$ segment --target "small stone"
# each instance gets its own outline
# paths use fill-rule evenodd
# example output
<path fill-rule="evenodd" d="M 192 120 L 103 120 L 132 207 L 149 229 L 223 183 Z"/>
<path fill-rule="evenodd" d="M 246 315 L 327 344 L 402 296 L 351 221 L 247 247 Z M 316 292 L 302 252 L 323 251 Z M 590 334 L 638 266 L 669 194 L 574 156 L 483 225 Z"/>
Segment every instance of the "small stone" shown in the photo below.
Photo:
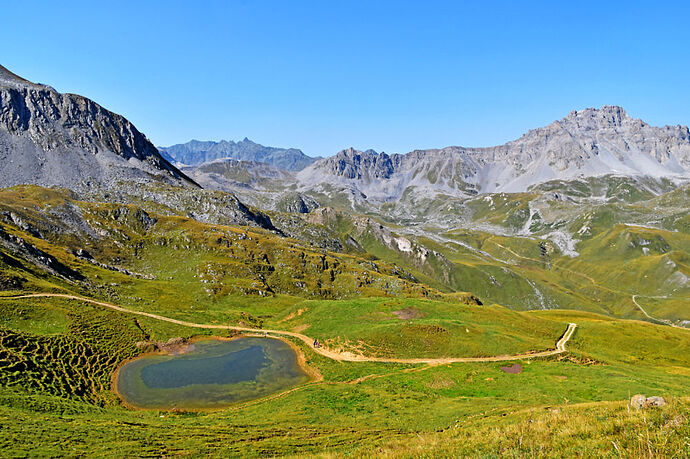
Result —
<path fill-rule="evenodd" d="M 646 407 L 660 407 L 666 405 L 667 403 L 663 397 L 659 396 L 653 396 L 648 398 L 647 397 L 645 404 Z"/>
<path fill-rule="evenodd" d="M 630 400 L 630 406 L 636 409 L 640 409 L 644 407 L 647 399 L 644 395 L 640 394 L 635 394 Z"/>

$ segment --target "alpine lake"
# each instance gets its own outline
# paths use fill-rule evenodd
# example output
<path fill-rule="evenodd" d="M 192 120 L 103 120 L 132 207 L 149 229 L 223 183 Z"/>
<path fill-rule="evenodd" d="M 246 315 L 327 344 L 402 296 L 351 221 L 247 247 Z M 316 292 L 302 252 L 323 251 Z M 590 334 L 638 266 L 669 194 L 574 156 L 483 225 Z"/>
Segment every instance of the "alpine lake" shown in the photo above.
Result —
<path fill-rule="evenodd" d="M 150 354 L 132 360 L 120 368 L 115 381 L 116 392 L 128 406 L 141 409 L 188 410 L 202 410 L 223 408 L 239 402 L 260 398 L 307 382 L 310 378 L 301 365 L 296 351 L 287 343 L 279 339 L 258 337 L 244 337 L 230 340 L 222 339 L 204 339 L 189 345 L 182 354 Z"/>

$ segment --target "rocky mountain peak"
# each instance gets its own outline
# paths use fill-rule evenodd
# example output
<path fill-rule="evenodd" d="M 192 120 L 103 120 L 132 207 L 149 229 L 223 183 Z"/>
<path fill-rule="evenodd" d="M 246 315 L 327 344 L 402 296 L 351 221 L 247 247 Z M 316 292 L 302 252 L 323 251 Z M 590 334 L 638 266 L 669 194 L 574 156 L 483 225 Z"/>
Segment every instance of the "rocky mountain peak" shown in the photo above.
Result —
<path fill-rule="evenodd" d="M 574 110 L 570 112 L 566 119 L 598 119 L 610 122 L 618 125 L 623 119 L 630 118 L 629 116 L 623 108 L 619 106 L 614 106 L 604 105 L 601 109 L 593 108 L 587 108 L 580 110 Z"/>
<path fill-rule="evenodd" d="M 385 152 L 379 153 L 372 149 L 368 149 L 363 151 L 362 150 L 358 150 L 353 147 L 349 147 L 349 148 L 342 150 L 335 155 L 338 156 L 348 157 L 365 156 L 378 156 L 380 155 L 387 156 Z"/>
<path fill-rule="evenodd" d="M 384 152 L 379 153 L 371 149 L 360 151 L 351 147 L 339 152 L 333 157 L 320 161 L 321 165 L 327 170 L 327 173 L 346 178 L 357 180 L 364 179 L 368 180 L 377 179 L 388 179 L 394 171 L 394 165 L 391 157 Z"/>
<path fill-rule="evenodd" d="M 50 87 L 31 83 L 2 67 L 0 71 L 0 186 L 9 186 L 28 183 L 49 186 L 63 186 L 73 189 L 116 186 L 120 183 L 135 183 L 153 178 L 177 185 L 192 183 L 186 176 L 160 156 L 157 150 L 141 132 L 122 116 L 109 111 L 87 98 L 72 94 L 62 94 Z"/>
<path fill-rule="evenodd" d="M 622 107 L 605 105 L 601 109 L 591 108 L 587 108 L 583 110 L 577 110 L 571 111 L 569 115 L 556 123 L 561 125 L 572 126 L 579 128 L 592 129 L 614 129 L 619 128 L 625 125 L 634 125 L 641 126 L 646 124 L 640 120 L 630 117 Z"/>
<path fill-rule="evenodd" d="M 15 74 L 0 64 L 0 86 L 39 86 Z"/>

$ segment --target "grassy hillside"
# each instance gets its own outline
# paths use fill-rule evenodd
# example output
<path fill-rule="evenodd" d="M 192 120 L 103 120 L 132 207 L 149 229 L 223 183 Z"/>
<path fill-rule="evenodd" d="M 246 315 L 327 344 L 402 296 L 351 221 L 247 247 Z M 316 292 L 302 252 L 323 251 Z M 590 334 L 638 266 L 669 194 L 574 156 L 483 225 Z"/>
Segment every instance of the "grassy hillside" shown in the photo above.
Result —
<path fill-rule="evenodd" d="M 30 452 L 21 445 L 38 444 L 32 454 L 152 454 L 156 455 L 239 454 L 251 455 L 316 453 L 322 451 L 368 454 L 372 448 L 395 455 L 431 447 L 436 453 L 470 451 L 470 447 L 486 453 L 540 451 L 546 454 L 567 451 L 594 454 L 615 454 L 614 442 L 631 455 L 643 449 L 658 453 L 687 452 L 687 400 L 672 398 L 685 395 L 690 381 L 690 340 L 685 330 L 639 322 L 615 320 L 596 315 L 566 311 L 531 313 L 525 319 L 551 323 L 578 322 L 578 327 L 568 354 L 547 359 L 518 361 L 523 367 L 521 374 L 504 374 L 499 363 L 457 364 L 438 366 L 334 362 L 303 348 L 309 366 L 318 369 L 324 378 L 281 397 L 270 397 L 217 412 L 203 413 L 130 411 L 122 407 L 108 389 L 109 375 L 120 360 L 139 352 L 133 343 L 144 338 L 164 340 L 174 336 L 190 336 L 200 331 L 102 309 L 81 302 L 56 299 L 0 300 L 5 312 L 36 319 L 50 310 L 52 325 L 37 330 L 29 320 L 16 320 L 2 331 L 2 362 L 25 365 L 25 371 L 14 371 L 5 364 L 0 369 L 3 378 L 0 393 L 0 417 L 5 427 L 3 450 L 17 454 Z M 629 412 L 617 401 L 639 392 L 670 398 L 671 406 L 648 413 Z M 343 328 L 342 338 L 356 340 L 358 330 Z M 446 348 L 441 344 L 428 350 L 442 356 Z M 314 320 L 321 310 L 307 300 Z M 502 322 L 498 317 L 492 323 L 496 330 Z M 511 335 L 509 324 L 499 333 Z M 513 435 L 524 434 L 523 443 Z M 577 434 L 577 442 L 566 433 Z"/>
<path fill-rule="evenodd" d="M 520 353 L 536 349 L 545 349 L 553 347 L 554 339 L 563 333 L 566 322 L 554 322 L 523 313 L 515 312 L 499 306 L 481 306 L 450 302 L 415 299 L 378 299 L 368 298 L 345 301 L 306 301 L 295 305 L 288 316 L 276 324 L 316 336 L 330 347 L 362 352 L 379 357 L 473 357 Z"/>
<path fill-rule="evenodd" d="M 690 321 L 690 309 L 682 306 L 690 300 L 690 272 L 688 262 L 690 242 L 688 186 L 673 190 L 672 184 L 631 180 L 622 177 L 608 176 L 582 181 L 548 183 L 528 193 L 495 193 L 467 199 L 434 196 L 414 205 L 415 217 L 406 214 L 405 200 L 368 211 L 368 216 L 353 215 L 349 205 L 333 203 L 334 208 L 317 209 L 303 219 L 312 223 L 318 223 L 355 240 L 365 250 L 376 257 L 403 267 L 421 281 L 442 291 L 470 291 L 487 303 L 498 303 L 516 310 L 551 309 L 577 309 L 651 321 L 632 300 L 633 294 L 649 300 L 652 316 L 679 324 Z M 665 304 L 655 310 L 657 301 Z"/>
<path fill-rule="evenodd" d="M 62 191 L 23 187 L 0 191 L 0 425 L 0 451 L 9 456 L 103 455 L 110 456 L 176 455 L 247 456 L 323 454 L 367 456 L 374 454 L 404 455 L 654 455 L 685 456 L 689 454 L 690 330 L 614 317 L 635 316 L 631 285 L 642 277 L 685 272 L 688 246 L 685 233 L 620 225 L 586 239 L 577 258 L 564 257 L 556 248 L 529 238 L 491 235 L 483 231 L 461 231 L 411 241 L 452 264 L 451 281 L 526 303 L 536 289 L 566 310 L 518 311 L 477 299 L 474 288 L 453 288 L 441 278 L 445 292 L 419 281 L 427 268 L 382 246 L 376 256 L 358 249 L 344 254 L 259 228 L 203 224 L 182 216 L 155 214 L 136 206 L 83 202 Z M 58 298 L 10 298 L 28 292 L 65 292 L 105 300 L 130 309 L 193 322 L 293 331 L 316 337 L 331 349 L 379 357 L 456 357 L 510 355 L 552 348 L 570 321 L 579 324 L 564 353 L 541 359 L 436 365 L 332 361 L 295 338 L 290 340 L 305 356 L 305 364 L 321 378 L 290 391 L 212 412 L 127 410 L 110 388 L 116 367 L 159 341 L 212 335 L 231 336 L 232 331 L 192 328 L 83 302 Z M 637 300 L 652 312 L 666 317 L 684 312 L 676 290 L 660 291 L 657 284 Z M 624 401 L 635 393 L 666 396 L 669 406 L 641 411 L 628 410 Z M 500 368 L 519 363 L 523 371 L 511 375 Z M 630 267 L 620 273 L 610 268 L 623 259 Z M 669 259 L 677 266 L 663 272 Z"/>

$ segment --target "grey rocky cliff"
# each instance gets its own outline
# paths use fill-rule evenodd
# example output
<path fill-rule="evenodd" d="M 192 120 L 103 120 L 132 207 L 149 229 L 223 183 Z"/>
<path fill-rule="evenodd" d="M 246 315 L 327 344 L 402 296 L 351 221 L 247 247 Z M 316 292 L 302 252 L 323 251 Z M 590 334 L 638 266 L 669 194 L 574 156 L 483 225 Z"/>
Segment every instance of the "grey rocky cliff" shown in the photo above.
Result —
<path fill-rule="evenodd" d="M 307 214 L 320 207 L 320 205 L 316 200 L 308 196 L 297 193 L 287 193 L 281 197 L 281 198 L 276 205 L 277 210 L 284 212 L 293 213 Z"/>
<path fill-rule="evenodd" d="M 378 153 L 374 150 L 358 151 L 351 147 L 338 153 L 324 162 L 325 166 L 331 174 L 351 179 L 358 180 L 389 179 L 394 172 L 400 156 L 395 154 L 393 158 L 385 153 Z"/>
<path fill-rule="evenodd" d="M 21 184 L 33 184 L 45 186 L 61 186 L 76 190 L 114 187 L 156 181 L 178 186 L 197 186 L 161 156 L 155 146 L 125 118 L 109 111 L 87 98 L 72 94 L 61 94 L 49 86 L 31 83 L 0 66 L 0 188 Z"/>

